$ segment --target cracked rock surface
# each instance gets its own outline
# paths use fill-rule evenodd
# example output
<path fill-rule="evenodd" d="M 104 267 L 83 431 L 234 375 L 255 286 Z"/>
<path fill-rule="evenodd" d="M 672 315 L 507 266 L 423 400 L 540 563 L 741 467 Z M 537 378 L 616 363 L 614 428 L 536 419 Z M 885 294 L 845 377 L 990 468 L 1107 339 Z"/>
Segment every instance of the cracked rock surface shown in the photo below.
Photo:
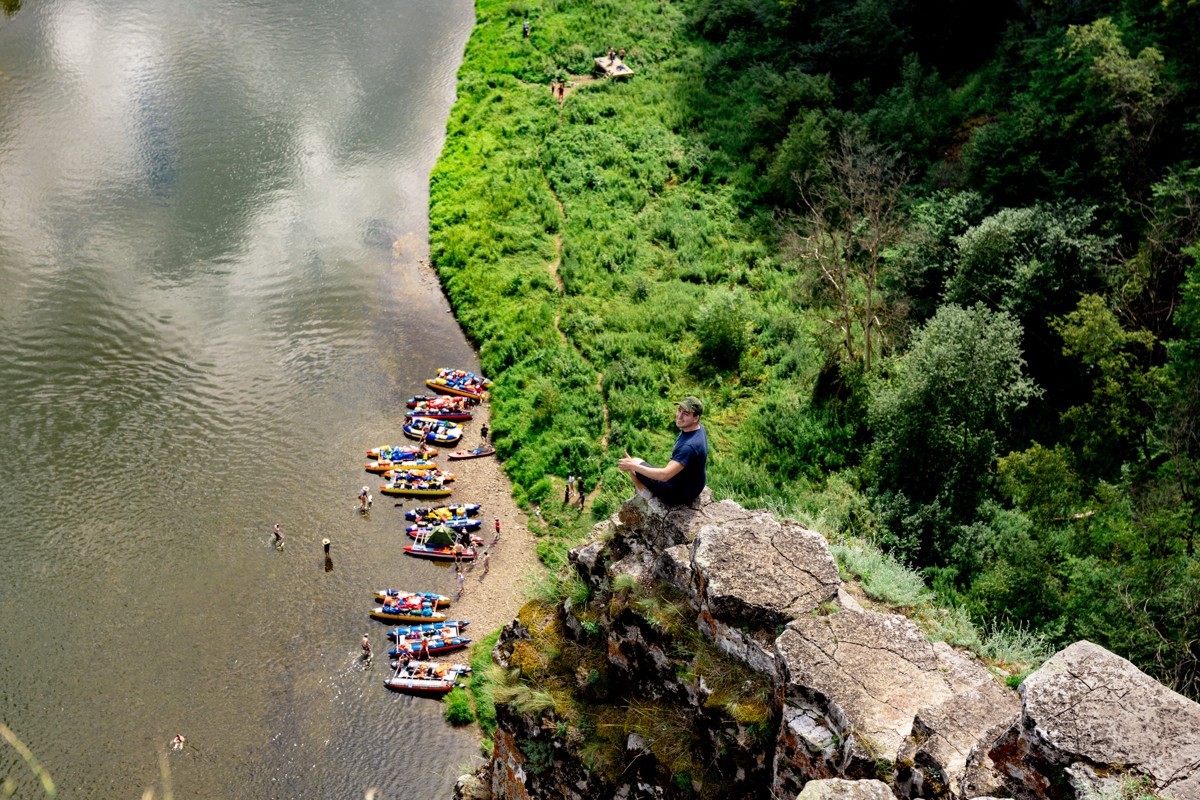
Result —
<path fill-rule="evenodd" d="M 960 796 L 968 791 L 962 784 L 975 751 L 1005 729 L 1018 714 L 1018 701 L 1014 693 L 1000 685 L 982 665 L 942 644 L 930 643 L 912 621 L 899 615 L 844 610 L 832 615 L 797 619 L 777 638 L 776 647 L 785 685 L 785 702 L 818 717 L 845 745 L 822 758 L 829 773 L 868 778 L 885 764 L 902 796 Z M 801 753 L 800 763 L 811 761 L 813 753 Z"/>
<path fill-rule="evenodd" d="M 693 542 L 693 565 L 703 579 L 706 608 L 717 618 L 772 627 L 809 613 L 821 604 L 834 598 L 841 584 L 836 564 L 823 537 L 790 520 L 780 523 L 768 515 L 759 515 L 746 519 L 736 519 L 721 525 L 708 525 L 701 529 Z"/>
<path fill-rule="evenodd" d="M 1047 781 L 1029 766 L 1068 767 L 1076 776 L 1133 773 L 1149 777 L 1159 795 L 1180 800 L 1200 800 L 1200 705 L 1168 689 L 1126 660 L 1086 640 L 1065 647 L 1021 684 L 1022 717 L 991 755 L 1009 779 L 1009 788 L 1020 797 L 1051 797 L 1070 793 L 1067 788 Z"/>

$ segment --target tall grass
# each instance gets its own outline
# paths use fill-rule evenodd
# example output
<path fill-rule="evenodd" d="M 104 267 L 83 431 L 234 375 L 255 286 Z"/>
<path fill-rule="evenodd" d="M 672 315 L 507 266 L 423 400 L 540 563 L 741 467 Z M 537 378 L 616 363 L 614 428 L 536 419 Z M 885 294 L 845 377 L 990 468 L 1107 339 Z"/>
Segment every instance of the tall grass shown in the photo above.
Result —
<path fill-rule="evenodd" d="M 891 556 L 870 545 L 861 542 L 852 544 L 836 543 L 830 545 L 830 549 L 845 577 L 857 578 L 867 596 L 886 604 L 902 608 L 915 608 L 929 602 L 933 597 L 920 574 L 906 567 Z"/>

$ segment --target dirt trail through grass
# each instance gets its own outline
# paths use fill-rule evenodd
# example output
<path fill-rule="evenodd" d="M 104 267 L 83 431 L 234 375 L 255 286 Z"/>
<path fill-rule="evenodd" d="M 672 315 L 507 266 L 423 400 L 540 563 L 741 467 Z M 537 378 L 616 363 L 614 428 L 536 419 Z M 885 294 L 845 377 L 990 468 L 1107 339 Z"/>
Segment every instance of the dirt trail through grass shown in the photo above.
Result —
<path fill-rule="evenodd" d="M 560 231 L 554 238 L 555 250 L 553 259 L 548 263 L 547 268 L 555 283 L 560 300 L 554 316 L 554 327 L 564 344 L 574 346 L 561 328 L 562 302 L 566 297 L 565 285 L 559 273 L 562 258 L 563 238 L 561 231 L 566 226 L 566 216 L 565 207 L 542 169 L 542 177 L 559 213 Z M 596 389 L 601 398 L 601 406 L 603 417 L 603 431 L 599 442 L 602 450 L 607 451 L 610 427 L 609 410 L 606 397 L 603 392 L 603 372 L 596 370 Z M 585 83 L 595 80 L 589 76 L 584 76 L 578 79 Z M 587 358 L 575 348 L 577 352 L 584 361 L 590 364 Z M 590 494 L 594 495 L 600 488 L 599 482 Z M 567 85 L 567 93 L 571 92 L 571 86 Z"/>

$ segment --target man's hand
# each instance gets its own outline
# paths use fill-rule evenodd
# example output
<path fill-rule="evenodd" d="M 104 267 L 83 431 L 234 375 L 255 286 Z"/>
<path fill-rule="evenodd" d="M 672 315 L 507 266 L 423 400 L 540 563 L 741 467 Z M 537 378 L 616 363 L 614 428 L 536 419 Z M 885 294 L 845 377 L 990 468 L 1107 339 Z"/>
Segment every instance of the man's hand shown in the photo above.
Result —
<path fill-rule="evenodd" d="M 624 451 L 624 455 L 618 462 L 618 466 L 619 470 L 627 472 L 633 472 L 636 466 L 645 463 L 643 459 L 631 457 L 626 450 Z"/>

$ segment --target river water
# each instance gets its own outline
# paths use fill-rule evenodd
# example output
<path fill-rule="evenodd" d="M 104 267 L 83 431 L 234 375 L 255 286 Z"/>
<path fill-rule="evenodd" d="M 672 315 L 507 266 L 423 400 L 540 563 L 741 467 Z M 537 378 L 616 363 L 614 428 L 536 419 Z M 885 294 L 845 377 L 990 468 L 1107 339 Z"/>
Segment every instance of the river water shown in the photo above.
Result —
<path fill-rule="evenodd" d="M 453 591 L 447 570 L 402 556 L 401 513 L 383 501 L 366 517 L 354 511 L 354 493 L 365 482 L 364 449 L 398 440 L 404 401 L 438 365 L 478 363 L 425 267 L 428 175 L 441 145 L 458 63 L 473 20 L 470 0 L 210 0 L 26 0 L 15 14 L 0 17 L 0 720 L 27 745 L 65 798 L 138 798 L 146 789 L 180 798 L 355 798 L 375 787 L 383 798 L 446 798 L 456 775 L 479 755 L 472 734 L 445 725 L 440 703 L 388 693 L 384 658 L 364 665 L 357 651 L 364 631 L 381 651 L 386 627 L 367 618 L 371 589 L 390 584 Z M 0 795 L 42 796 L 18 751 L 0 741 Z M 287 535 L 283 551 L 271 544 L 275 521 Z M 188 738 L 180 754 L 165 749 L 176 732 Z M 330 563 L 319 542 L 332 539 Z"/>

